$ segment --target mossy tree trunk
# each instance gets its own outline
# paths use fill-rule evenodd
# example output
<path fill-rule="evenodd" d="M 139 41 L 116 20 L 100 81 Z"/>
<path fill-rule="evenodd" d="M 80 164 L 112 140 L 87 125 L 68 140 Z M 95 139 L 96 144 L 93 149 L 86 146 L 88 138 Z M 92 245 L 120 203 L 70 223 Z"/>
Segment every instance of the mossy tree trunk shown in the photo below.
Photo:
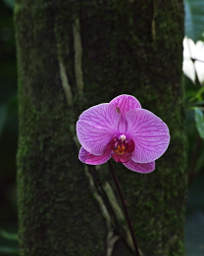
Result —
<path fill-rule="evenodd" d="M 185 137 L 183 127 L 183 96 L 180 82 L 182 66 L 183 12 L 183 0 L 170 1 L 156 0 L 109 0 L 66 1 L 58 0 L 16 0 L 15 15 L 18 67 L 19 95 L 19 119 L 18 182 L 19 233 L 22 256 L 79 256 L 111 256 L 133 255 L 121 215 L 119 204 L 111 194 L 115 192 L 106 164 L 97 170 L 88 169 L 78 161 L 78 150 L 74 133 L 74 125 L 79 113 L 90 106 L 111 100 L 115 96 L 125 93 L 134 95 L 141 101 L 142 105 L 161 117 L 169 126 L 171 134 L 171 143 L 167 153 L 157 163 L 157 170 L 149 175 L 136 174 L 116 164 L 118 175 L 127 200 L 139 246 L 143 256 L 183 256 L 183 233 L 185 200 Z"/>

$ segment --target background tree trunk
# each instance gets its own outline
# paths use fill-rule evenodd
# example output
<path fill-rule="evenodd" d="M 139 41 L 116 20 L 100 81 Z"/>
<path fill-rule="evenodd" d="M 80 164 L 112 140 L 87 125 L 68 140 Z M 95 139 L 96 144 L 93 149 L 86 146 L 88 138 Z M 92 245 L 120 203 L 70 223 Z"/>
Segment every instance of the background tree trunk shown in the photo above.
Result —
<path fill-rule="evenodd" d="M 185 194 L 185 137 L 183 127 L 183 96 L 180 81 L 182 69 L 183 7 L 183 0 L 166 1 L 160 0 L 139 1 L 113 0 L 109 1 L 101 0 L 74 1 L 48 0 L 16 0 L 15 15 L 18 64 L 19 96 L 19 123 L 18 180 L 19 231 L 21 250 L 21 255 L 26 256 L 79 256 L 108 256 L 133 255 L 127 238 L 124 224 L 121 219 L 120 208 L 114 207 L 114 203 L 119 205 L 113 196 L 110 202 L 107 198 L 114 190 L 106 164 L 95 170 L 89 169 L 79 162 L 74 128 L 76 119 L 81 111 L 95 104 L 110 101 L 113 97 L 123 93 L 132 94 L 140 100 L 143 106 L 158 115 L 168 124 L 171 134 L 171 143 L 167 153 L 156 163 L 157 170 L 149 175 L 136 174 L 118 164 L 116 168 L 128 205 L 142 256 L 183 256 L 183 237 Z"/>

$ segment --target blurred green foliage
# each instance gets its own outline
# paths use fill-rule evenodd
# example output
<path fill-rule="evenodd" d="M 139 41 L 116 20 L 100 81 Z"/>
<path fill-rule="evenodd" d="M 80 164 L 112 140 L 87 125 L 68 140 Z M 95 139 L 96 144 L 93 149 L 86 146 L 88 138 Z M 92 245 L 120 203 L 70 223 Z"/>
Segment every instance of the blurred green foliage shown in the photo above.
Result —
<path fill-rule="evenodd" d="M 183 80 L 185 88 L 185 96 L 186 106 L 185 110 L 186 114 L 186 129 L 188 137 L 189 147 L 189 161 L 188 165 L 189 177 L 189 183 L 191 184 L 194 178 L 197 176 L 196 173 L 203 172 L 204 162 L 204 144 L 204 118 L 203 114 L 204 106 L 204 88 L 199 82 L 197 78 L 195 82 L 184 76 Z M 188 37 L 193 39 L 195 42 L 204 39 L 204 0 L 184 0 L 185 8 L 185 33 Z"/>
<path fill-rule="evenodd" d="M 12 9 L 14 6 L 14 2 L 16 1 L 12 0 L 3 0 L 7 6 L 11 7 Z"/>
<path fill-rule="evenodd" d="M 188 165 L 187 172 L 189 184 L 187 211 L 185 230 L 185 238 L 186 256 L 204 256 L 204 239 L 203 241 L 204 233 L 204 182 L 204 112 L 204 86 L 201 86 L 197 78 L 195 84 L 188 78 L 184 77 L 186 108 L 185 110 L 186 114 L 186 120 L 185 125 L 188 138 Z M 204 0 L 185 0 L 185 34 L 195 42 L 199 40 L 204 40 Z"/>
<path fill-rule="evenodd" d="M 6 231 L 2 230 L 0 230 L 0 236 L 2 245 L 0 245 L 0 255 L 18 255 L 18 241 L 17 234 L 15 233 L 10 233 Z"/>
<path fill-rule="evenodd" d="M 17 127 L 17 116 L 16 75 L 15 39 L 14 34 L 12 11 L 12 6 L 15 1 L 0 1 L 0 86 L 1 90 L 0 97 L 0 157 L 1 164 L 0 177 L 0 202 L 1 206 L 0 221 L 0 229 L 3 228 L 0 232 L 0 255 L 4 256 L 13 255 L 17 255 L 18 245 L 16 237 L 12 232 L 16 235 L 17 229 L 16 193 L 16 160 L 15 162 L 16 157 L 17 135 L 18 132 Z M 7 2 L 7 5 L 4 3 Z"/>
<path fill-rule="evenodd" d="M 204 1 L 202 0 L 184 0 L 185 10 L 185 34 L 189 37 L 196 41 L 204 38 L 204 28 L 203 30 L 204 24 Z"/>

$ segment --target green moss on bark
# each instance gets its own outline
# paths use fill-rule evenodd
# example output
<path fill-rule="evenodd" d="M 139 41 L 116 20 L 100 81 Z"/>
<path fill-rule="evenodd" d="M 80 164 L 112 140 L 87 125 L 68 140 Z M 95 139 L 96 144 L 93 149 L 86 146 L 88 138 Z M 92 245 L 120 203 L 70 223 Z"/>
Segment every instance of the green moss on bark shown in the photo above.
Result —
<path fill-rule="evenodd" d="M 185 137 L 183 123 L 183 95 L 180 83 L 182 58 L 183 20 L 183 8 L 182 1 L 116 1 L 89 1 L 73 3 L 73 1 L 34 1 L 17 0 L 15 14 L 19 78 L 19 127 L 18 174 L 19 231 L 22 256 L 70 255 L 105 256 L 107 232 L 104 219 L 90 189 L 82 164 L 77 159 L 77 150 L 71 130 L 80 111 L 95 104 L 109 101 L 112 97 L 124 93 L 133 94 L 141 101 L 142 105 L 161 117 L 169 125 L 171 136 L 171 143 L 167 153 L 156 164 L 157 170 L 149 175 L 135 174 L 116 164 L 118 174 L 127 199 L 139 246 L 144 256 L 183 256 L 183 233 L 185 194 Z M 80 25 L 83 53 L 83 76 L 85 87 L 83 91 L 83 98 L 79 97 L 76 82 L 76 74 L 74 66 L 75 50 L 73 40 L 73 21 L 77 15 L 80 19 Z M 73 97 L 73 106 L 67 106 L 61 80 L 59 66 L 59 55 L 64 64 Z M 131 255 L 130 249 L 120 239 L 113 252 L 114 256 Z M 99 174 L 103 183 L 109 175 L 105 174 Z"/>

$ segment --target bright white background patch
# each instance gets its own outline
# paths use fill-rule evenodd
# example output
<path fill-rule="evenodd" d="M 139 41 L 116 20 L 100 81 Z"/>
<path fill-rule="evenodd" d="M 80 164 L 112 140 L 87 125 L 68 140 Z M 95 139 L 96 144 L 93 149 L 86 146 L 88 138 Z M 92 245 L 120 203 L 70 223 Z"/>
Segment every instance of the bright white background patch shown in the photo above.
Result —
<path fill-rule="evenodd" d="M 204 42 L 200 41 L 197 41 L 195 44 L 193 40 L 187 37 L 185 37 L 183 41 L 183 70 L 184 74 L 194 82 L 195 82 L 197 74 L 198 79 L 201 84 L 204 84 Z"/>

